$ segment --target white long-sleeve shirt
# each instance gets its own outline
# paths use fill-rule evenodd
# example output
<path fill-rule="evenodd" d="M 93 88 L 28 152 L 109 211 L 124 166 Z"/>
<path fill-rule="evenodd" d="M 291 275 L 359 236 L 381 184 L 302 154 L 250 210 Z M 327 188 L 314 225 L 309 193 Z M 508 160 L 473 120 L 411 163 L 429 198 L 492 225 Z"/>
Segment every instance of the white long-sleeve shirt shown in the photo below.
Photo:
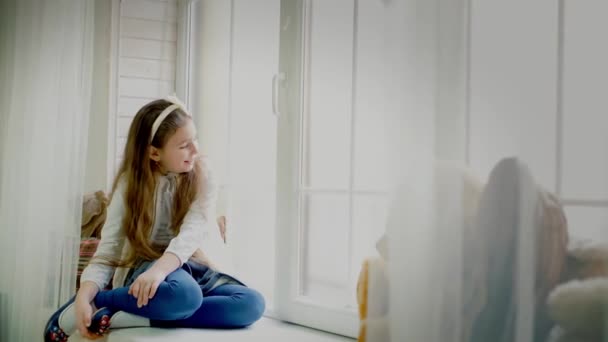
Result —
<path fill-rule="evenodd" d="M 166 247 L 165 251 L 175 254 L 183 265 L 199 247 L 204 250 L 205 243 L 209 238 L 213 231 L 217 232 L 214 216 L 210 218 L 211 208 L 215 202 L 216 186 L 208 174 L 205 190 L 191 206 L 182 223 L 179 233 L 176 237 L 170 229 L 172 214 L 172 206 L 176 184 L 176 174 L 170 174 L 158 178 L 155 196 L 155 211 L 154 224 L 151 234 L 150 240 L 153 244 Z M 123 259 L 131 248 L 121 223 L 125 213 L 125 204 L 124 195 L 126 188 L 125 182 L 119 182 L 107 211 L 107 218 L 101 233 L 101 240 L 93 257 L 103 257 L 115 259 Z M 90 263 L 83 271 L 80 282 L 92 281 L 101 289 L 105 289 L 113 275 L 113 288 L 122 287 L 129 269 L 123 268 L 118 268 L 98 263 Z"/>

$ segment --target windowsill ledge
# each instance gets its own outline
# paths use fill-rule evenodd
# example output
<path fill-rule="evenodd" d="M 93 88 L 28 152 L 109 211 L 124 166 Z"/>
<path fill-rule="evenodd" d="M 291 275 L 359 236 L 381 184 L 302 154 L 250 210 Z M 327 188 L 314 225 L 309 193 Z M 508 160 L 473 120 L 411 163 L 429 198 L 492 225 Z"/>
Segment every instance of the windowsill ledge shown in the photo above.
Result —
<path fill-rule="evenodd" d="M 252 326 L 244 329 L 229 330 L 213 329 L 182 329 L 139 328 L 119 329 L 113 330 L 104 338 L 95 341 L 112 342 L 140 342 L 169 341 L 173 342 L 202 341 L 227 342 L 262 341 L 287 341 L 310 342 L 351 342 L 355 341 L 354 339 L 284 322 L 270 318 L 264 317 Z M 89 341 L 77 335 L 70 337 L 70 342 L 80 342 Z"/>

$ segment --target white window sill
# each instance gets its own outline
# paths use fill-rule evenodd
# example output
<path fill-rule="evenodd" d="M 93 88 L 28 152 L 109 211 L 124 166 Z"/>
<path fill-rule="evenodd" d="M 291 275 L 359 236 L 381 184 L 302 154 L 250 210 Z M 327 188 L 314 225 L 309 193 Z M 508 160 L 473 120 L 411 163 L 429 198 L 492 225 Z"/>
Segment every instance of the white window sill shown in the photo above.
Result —
<path fill-rule="evenodd" d="M 166 341 L 177 342 L 200 341 L 229 342 L 262 341 L 327 342 L 352 342 L 356 340 L 346 337 L 332 334 L 317 330 L 284 322 L 270 318 L 264 317 L 252 326 L 244 329 L 229 330 L 207 329 L 176 329 L 142 328 L 119 329 L 113 330 L 104 338 L 95 341 L 114 342 L 121 342 Z M 77 334 L 69 338 L 69 342 L 81 342 L 88 341 Z"/>

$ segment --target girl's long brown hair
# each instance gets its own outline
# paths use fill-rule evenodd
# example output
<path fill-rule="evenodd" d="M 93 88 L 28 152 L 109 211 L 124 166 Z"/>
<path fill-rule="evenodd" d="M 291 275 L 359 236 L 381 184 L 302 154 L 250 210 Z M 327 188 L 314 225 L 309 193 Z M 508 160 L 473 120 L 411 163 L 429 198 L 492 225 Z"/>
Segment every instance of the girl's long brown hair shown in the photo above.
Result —
<path fill-rule="evenodd" d="M 131 247 L 129 255 L 123 260 L 100 257 L 102 263 L 122 267 L 132 267 L 137 260 L 154 260 L 159 258 L 164 251 L 154 247 L 149 240 L 150 235 L 154 222 L 155 196 L 157 183 L 156 175 L 160 173 L 159 164 L 150 158 L 149 149 L 150 145 L 160 149 L 164 147 L 170 137 L 175 133 L 177 129 L 184 126 L 192 118 L 179 108 L 170 113 L 161 124 L 151 142 L 150 137 L 153 123 L 163 110 L 173 104 L 165 100 L 157 100 L 147 104 L 138 111 L 131 124 L 124 152 L 124 157 L 113 183 L 111 198 L 118 187 L 119 183 L 125 183 L 124 191 L 124 200 L 125 212 L 122 225 Z M 171 230 L 177 235 L 186 214 L 197 198 L 204 190 L 206 179 L 201 159 L 197 158 L 191 171 L 177 175 L 177 184 L 173 202 L 172 211 Z"/>

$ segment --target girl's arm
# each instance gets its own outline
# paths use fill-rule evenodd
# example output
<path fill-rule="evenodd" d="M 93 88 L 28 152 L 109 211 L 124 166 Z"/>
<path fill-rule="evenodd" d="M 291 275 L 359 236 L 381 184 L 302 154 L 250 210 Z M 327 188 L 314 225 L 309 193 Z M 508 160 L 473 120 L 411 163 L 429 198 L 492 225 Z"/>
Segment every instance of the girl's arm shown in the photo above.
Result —
<path fill-rule="evenodd" d="M 87 329 L 91 325 L 93 309 L 93 299 L 99 290 L 97 285 L 94 282 L 86 281 L 82 282 L 74 303 L 75 307 L 76 326 L 81 335 L 82 336 L 88 339 L 94 339 L 96 336 Z"/>
<path fill-rule="evenodd" d="M 84 281 L 86 282 L 82 282 L 77 294 L 76 301 L 80 301 L 88 303 L 91 303 L 99 291 L 98 286 L 95 282 L 89 281 Z"/>
<path fill-rule="evenodd" d="M 208 171 L 206 189 L 191 206 L 180 228 L 180 233 L 170 241 L 169 245 L 165 251 L 165 254 L 171 254 L 179 259 L 179 265 L 175 268 L 179 267 L 193 256 L 201 258 L 202 256 L 206 260 L 206 264 L 211 265 L 208 259 L 200 249 L 209 237 L 212 231 L 210 222 L 214 223 L 215 218 L 212 219 L 211 208 L 216 197 L 217 187 L 210 171 Z"/>
<path fill-rule="evenodd" d="M 166 249 L 163 257 L 170 255 L 177 259 L 176 269 L 186 262 L 192 257 L 196 250 L 200 248 L 208 235 L 208 200 L 205 195 L 194 202 L 186 215 L 180 229 L 179 234 L 170 241 L 169 245 Z"/>
<path fill-rule="evenodd" d="M 148 304 L 149 300 L 153 298 L 161 282 L 165 280 L 167 276 L 181 266 L 179 258 L 175 255 L 169 252 L 165 252 L 148 270 L 139 275 L 135 281 L 129 286 L 128 294 L 132 295 L 137 299 L 139 308 Z"/>
<path fill-rule="evenodd" d="M 114 272 L 115 267 L 97 263 L 90 263 L 83 271 L 80 281 L 80 286 L 75 301 L 75 305 L 76 325 L 82 336 L 89 338 L 96 337 L 86 329 L 90 326 L 93 312 L 92 304 L 93 300 L 98 292 L 106 287 Z M 99 244 L 92 260 L 96 257 L 101 257 L 109 259 L 114 259 L 120 257 L 124 243 L 124 233 L 121 227 L 124 211 L 123 187 L 118 186 L 114 194 L 112 200 L 107 210 L 107 217 L 101 233 L 101 240 Z"/>
<path fill-rule="evenodd" d="M 176 255 L 169 252 L 165 252 L 159 259 L 155 261 L 153 265 L 149 268 L 153 271 L 161 273 L 164 280 L 167 276 L 181 266 L 180 260 Z"/>

